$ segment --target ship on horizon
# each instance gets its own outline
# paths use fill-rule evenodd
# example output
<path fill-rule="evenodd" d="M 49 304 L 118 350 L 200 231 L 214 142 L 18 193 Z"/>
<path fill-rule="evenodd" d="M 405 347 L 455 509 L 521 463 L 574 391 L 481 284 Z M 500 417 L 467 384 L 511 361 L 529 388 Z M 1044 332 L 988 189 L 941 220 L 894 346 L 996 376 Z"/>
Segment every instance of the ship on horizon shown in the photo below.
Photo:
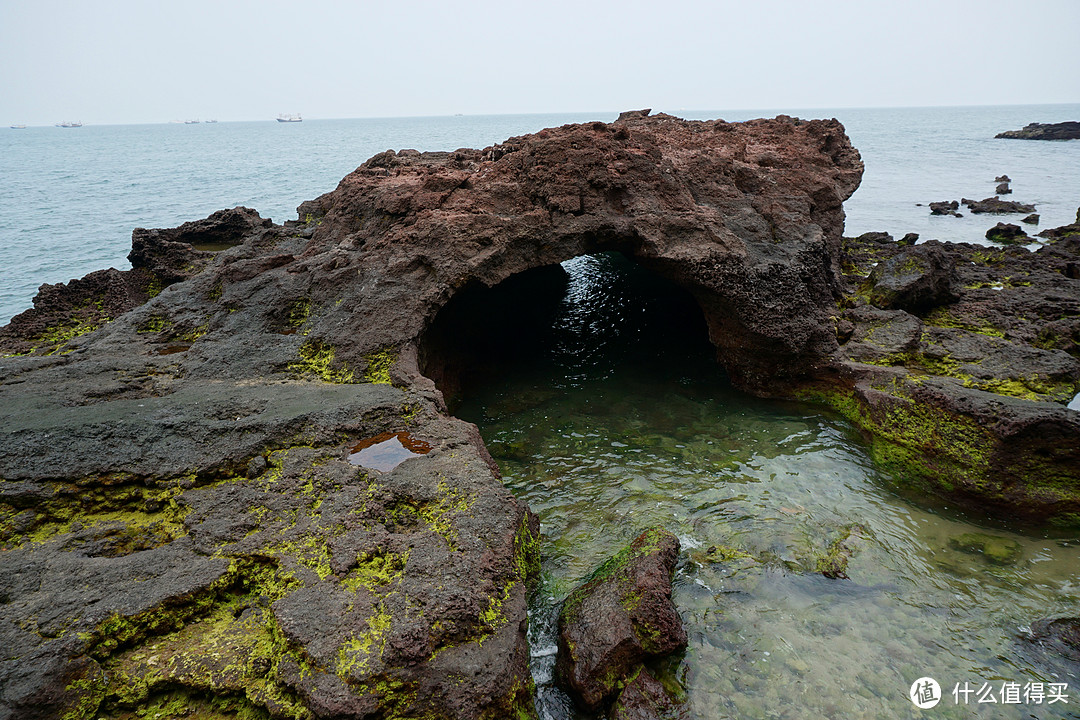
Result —
<path fill-rule="evenodd" d="M 55 127 L 69 128 L 73 128 L 82 127 L 83 123 L 80 121 L 65 121 L 58 123 L 56 123 Z"/>
<path fill-rule="evenodd" d="M 277 122 L 285 123 L 290 122 L 302 122 L 302 118 L 300 114 L 281 114 L 276 118 Z"/>

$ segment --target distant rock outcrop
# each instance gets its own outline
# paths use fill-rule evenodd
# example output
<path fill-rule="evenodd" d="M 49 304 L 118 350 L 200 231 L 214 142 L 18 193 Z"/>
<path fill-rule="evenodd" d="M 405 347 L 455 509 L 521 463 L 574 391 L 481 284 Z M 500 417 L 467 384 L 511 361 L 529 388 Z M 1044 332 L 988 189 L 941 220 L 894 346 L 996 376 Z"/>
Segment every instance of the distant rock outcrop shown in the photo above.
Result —
<path fill-rule="evenodd" d="M 1080 122 L 1068 121 L 1054 124 L 1030 123 L 1020 130 L 1007 131 L 997 134 L 994 138 L 1040 140 L 1067 140 L 1080 138 Z"/>
<path fill-rule="evenodd" d="M 1011 201 L 1003 201 L 996 197 L 990 197 L 979 201 L 963 198 L 961 201 L 962 204 L 969 207 L 972 213 L 977 214 L 987 213 L 992 214 L 1030 213 L 1035 211 L 1035 206 L 1031 204 L 1027 204 Z"/>
<path fill-rule="evenodd" d="M 1007 244 L 1025 243 L 1031 240 L 1024 229 L 1017 225 L 1010 223 L 999 222 L 985 233 L 985 237 L 992 242 Z"/>
<path fill-rule="evenodd" d="M 930 202 L 931 215 L 948 215 L 958 217 L 963 217 L 958 211 L 959 207 L 959 202 L 955 201 Z"/>

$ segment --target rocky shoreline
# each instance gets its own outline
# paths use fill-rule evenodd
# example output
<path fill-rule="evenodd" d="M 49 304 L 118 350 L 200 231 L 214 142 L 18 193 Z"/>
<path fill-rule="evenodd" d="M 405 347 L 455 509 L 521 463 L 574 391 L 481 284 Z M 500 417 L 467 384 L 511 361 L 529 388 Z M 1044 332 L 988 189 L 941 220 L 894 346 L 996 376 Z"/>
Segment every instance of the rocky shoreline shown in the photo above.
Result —
<path fill-rule="evenodd" d="M 0 718 L 125 717 L 179 706 L 287 718 L 534 718 L 526 636 L 526 597 L 538 571 L 539 527 L 536 517 L 506 490 L 475 426 L 452 417 L 444 399 L 456 371 L 431 333 L 441 308 L 465 289 L 496 284 L 518 273 L 593 252 L 616 250 L 689 290 L 703 309 L 717 357 L 739 387 L 761 396 L 806 398 L 832 406 L 867 434 L 874 459 L 914 498 L 941 498 L 1041 525 L 1080 526 L 1080 414 L 1064 406 L 1080 387 L 1080 235 L 1064 227 L 1040 250 L 900 242 L 878 233 L 843 239 L 843 203 L 859 185 L 863 164 L 838 122 L 780 118 L 739 123 L 686 121 L 641 110 L 615 122 L 560 126 L 477 151 L 379 153 L 341 181 L 337 189 L 299 207 L 299 220 L 276 225 L 241 207 L 171 230 L 135 230 L 130 271 L 105 270 L 66 285 L 43 287 L 34 307 L 0 330 L 0 542 L 0 612 L 8 655 L 0 663 Z M 356 463 L 357 449 L 398 436 L 408 460 L 384 470 Z M 660 702 L 634 661 L 619 685 Z"/>

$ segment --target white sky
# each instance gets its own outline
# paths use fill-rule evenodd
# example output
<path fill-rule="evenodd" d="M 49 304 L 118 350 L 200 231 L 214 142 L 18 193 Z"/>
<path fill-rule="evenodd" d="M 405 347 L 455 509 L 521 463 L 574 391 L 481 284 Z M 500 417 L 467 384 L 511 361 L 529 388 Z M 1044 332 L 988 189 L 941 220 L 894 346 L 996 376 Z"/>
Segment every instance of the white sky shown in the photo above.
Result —
<path fill-rule="evenodd" d="M 479 1 L 209 0 L 0 0 L 0 123 L 51 124 L 68 118 L 93 123 L 161 122 L 191 118 L 227 120 L 271 119 L 280 113 L 301 113 L 308 118 L 600 111 L 647 107 L 668 111 L 698 110 L 1062 103 L 1080 103 L 1080 0 L 754 0 L 590 2 L 586 0 Z"/>

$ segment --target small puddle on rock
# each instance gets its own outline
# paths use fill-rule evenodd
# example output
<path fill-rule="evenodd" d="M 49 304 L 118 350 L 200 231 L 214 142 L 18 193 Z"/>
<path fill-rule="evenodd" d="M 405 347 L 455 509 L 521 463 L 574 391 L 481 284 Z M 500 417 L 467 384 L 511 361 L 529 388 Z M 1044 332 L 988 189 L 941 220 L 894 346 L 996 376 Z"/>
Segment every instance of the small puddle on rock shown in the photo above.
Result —
<path fill-rule="evenodd" d="M 387 432 L 361 441 L 351 447 L 348 460 L 351 464 L 384 472 L 388 472 L 404 461 L 416 456 L 426 454 L 432 449 L 429 443 L 416 439 L 405 431 L 395 433 Z"/>
<path fill-rule="evenodd" d="M 239 243 L 231 243 L 221 242 L 217 243 L 211 242 L 206 243 L 191 243 L 192 248 L 198 251 L 209 252 L 221 252 L 236 246 Z"/>
<path fill-rule="evenodd" d="M 169 355 L 187 351 L 190 347 L 190 345 L 169 345 L 157 351 L 157 355 Z"/>

